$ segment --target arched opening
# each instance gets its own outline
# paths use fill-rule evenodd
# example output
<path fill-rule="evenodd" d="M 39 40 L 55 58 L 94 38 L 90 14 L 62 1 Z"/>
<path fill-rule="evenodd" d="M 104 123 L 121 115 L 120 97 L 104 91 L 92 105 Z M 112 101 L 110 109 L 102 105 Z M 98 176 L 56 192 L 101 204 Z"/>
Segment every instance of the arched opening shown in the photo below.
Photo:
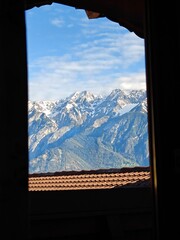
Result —
<path fill-rule="evenodd" d="M 119 216 L 124 216 L 123 233 L 130 238 L 134 231 L 144 231 L 152 237 L 152 202 L 148 129 L 147 95 L 145 71 L 145 52 L 144 39 L 115 22 L 105 18 L 88 19 L 88 13 L 82 10 L 56 4 L 35 10 L 35 15 L 40 9 L 45 11 L 46 17 L 40 16 L 41 21 L 32 16 L 41 26 L 44 32 L 42 44 L 42 36 L 34 42 L 39 52 L 43 49 L 41 56 L 32 61 L 33 56 L 29 52 L 29 67 L 38 68 L 39 72 L 30 71 L 30 77 L 35 78 L 29 83 L 30 99 L 36 93 L 37 98 L 41 97 L 40 89 L 46 85 L 50 85 L 42 91 L 42 97 L 50 96 L 51 101 L 39 99 L 31 103 L 29 118 L 30 132 L 34 130 L 37 135 L 30 134 L 30 148 L 37 148 L 40 153 L 39 158 L 30 159 L 29 187 L 31 204 L 30 214 L 32 235 L 42 234 L 42 230 L 38 230 L 37 216 L 44 215 L 49 227 L 54 233 L 58 230 L 48 221 L 50 215 L 53 220 L 55 215 L 62 226 L 66 227 L 66 222 L 61 214 L 71 214 L 76 221 L 76 228 L 81 228 L 82 220 L 86 229 L 84 233 L 79 230 L 74 234 L 74 220 L 70 227 L 73 233 L 61 232 L 67 237 L 78 235 L 88 237 L 86 228 L 90 226 L 95 229 L 91 233 L 94 237 L 101 236 L 111 236 L 115 234 L 112 229 L 122 224 Z M 127 157 L 131 149 L 144 152 L 139 159 L 139 163 Z M 36 35 L 40 35 L 40 31 L 34 29 L 27 34 L 30 48 L 32 38 L 36 38 Z M 56 37 L 48 33 L 47 24 L 52 25 L 56 31 Z M 48 211 L 44 211 L 44 206 L 53 198 L 53 206 L 48 206 Z M 123 146 L 125 150 L 124 156 L 117 151 Z M 68 201 L 73 198 L 76 208 Z M 113 199 L 113 210 L 108 198 Z M 38 143 L 32 141 L 38 139 L 41 147 L 37 147 Z M 46 120 L 50 126 L 51 132 L 47 129 Z M 114 216 L 109 216 L 108 211 L 112 211 Z M 145 161 L 143 164 L 143 156 L 147 156 Z M 117 199 L 121 199 L 121 208 Z M 32 150 L 30 157 L 35 155 Z M 56 124 L 53 130 L 52 122 Z M 127 199 L 133 199 L 133 204 Z M 118 230 L 117 236 L 122 235 Z M 102 235 L 102 228 L 106 230 Z M 61 99 L 55 98 L 64 95 Z M 27 29 L 32 26 L 27 24 Z M 50 149 L 45 143 L 49 143 Z M 41 199 L 45 199 L 43 205 Z M 134 223 L 138 220 L 138 226 Z M 131 217 L 132 223 L 128 222 Z M 46 42 L 46 38 L 51 39 Z M 98 227 L 97 222 L 101 222 Z"/>
<path fill-rule="evenodd" d="M 26 12 L 29 78 L 29 172 L 33 178 L 50 174 L 63 175 L 78 173 L 107 173 L 114 172 L 113 176 L 123 168 L 139 167 L 140 174 L 144 171 L 144 180 L 150 179 L 149 160 L 148 117 L 146 88 L 144 40 L 132 32 L 105 17 L 90 19 L 92 13 L 59 4 L 51 5 L 33 9 Z M 102 188 L 111 187 L 116 187 L 121 180 L 117 179 L 114 183 L 110 182 L 108 186 L 101 186 Z M 31 180 L 30 184 L 35 183 Z"/>
<path fill-rule="evenodd" d="M 178 13 L 177 3 L 170 4 L 165 2 L 163 4 L 156 1 L 146 1 L 147 5 L 147 31 L 145 34 L 147 42 L 148 78 L 152 96 L 151 101 L 153 108 L 152 116 L 154 117 L 152 126 L 154 135 L 153 148 L 155 158 L 153 162 L 153 166 L 155 171 L 155 202 L 159 205 L 156 209 L 157 222 L 159 233 L 155 236 L 159 239 L 165 234 L 170 237 L 177 236 L 179 229 L 176 217 L 179 213 L 179 198 L 177 191 L 179 184 L 178 158 L 179 154 L 179 120 L 177 116 L 167 114 L 167 112 L 173 105 L 176 110 L 179 106 L 179 82 L 177 77 L 179 70 L 179 48 Z M 27 193 L 27 177 L 26 173 L 27 167 L 27 134 L 26 130 L 27 104 L 26 52 L 24 18 L 24 6 L 23 2 L 17 1 L 3 1 L 0 7 L 1 15 L 1 40 L 2 74 L 3 78 L 1 91 L 2 101 L 2 116 L 1 120 L 2 138 L 2 150 L 1 192 L 1 214 L 4 221 L 2 221 L 2 235 L 10 238 L 26 239 L 27 235 L 26 227 Z M 69 204 L 67 196 L 72 197 L 71 192 L 68 192 L 64 201 L 60 196 L 65 195 L 58 192 L 53 192 L 42 194 L 37 194 L 29 194 L 30 200 L 34 196 L 31 207 L 34 208 L 34 213 L 40 213 L 36 219 L 40 219 L 41 227 L 46 219 L 44 212 L 47 214 L 51 212 L 44 202 L 47 196 L 49 201 L 57 201 L 54 207 L 55 213 L 54 218 L 57 218 L 57 211 L 59 202 Z M 120 222 L 116 221 L 120 215 L 118 205 L 120 200 L 134 199 L 137 195 L 139 189 L 135 189 L 134 194 L 128 197 L 122 189 L 116 196 L 115 191 L 111 191 L 111 198 L 119 202 L 111 208 L 99 206 L 94 208 L 89 208 L 89 210 L 96 209 L 104 209 L 109 210 L 111 212 L 103 211 L 103 216 L 110 216 L 109 222 L 117 223 L 114 228 L 114 239 L 120 236 L 118 229 Z M 99 191 L 94 192 L 89 191 L 89 199 L 97 199 Z M 93 1 L 85 1 L 76 1 L 76 4 L 88 2 L 94 6 L 95 2 L 101 2 L 101 0 Z M 76 209 L 82 212 L 82 208 L 76 208 L 77 201 L 71 198 Z M 106 199 L 108 191 L 102 191 L 99 197 L 105 194 L 103 199 Z M 78 195 L 82 197 L 79 190 L 73 193 L 74 197 Z M 99 212 L 90 211 L 92 216 L 97 216 Z M 31 0 L 31 4 L 37 4 L 34 2 L 52 2 Z M 61 219 L 63 219 L 63 211 L 60 211 Z M 32 238 L 37 238 L 38 230 Z M 64 214 L 67 221 L 69 215 Z M 67 0 L 68 4 L 75 1 Z M 169 28 L 174 35 L 169 34 Z M 86 207 L 83 200 L 82 206 Z M 49 219 L 53 220 L 50 213 Z M 147 239 L 148 234 L 142 239 Z M 73 211 L 70 216 L 74 217 Z M 169 95 L 167 99 L 167 88 Z M 84 196 L 88 193 L 84 191 Z M 61 201 L 57 200 L 57 195 Z M 172 80 L 173 84 L 169 84 Z M 72 207 L 72 203 L 68 205 Z M 135 233 L 131 239 L 135 237 Z"/>

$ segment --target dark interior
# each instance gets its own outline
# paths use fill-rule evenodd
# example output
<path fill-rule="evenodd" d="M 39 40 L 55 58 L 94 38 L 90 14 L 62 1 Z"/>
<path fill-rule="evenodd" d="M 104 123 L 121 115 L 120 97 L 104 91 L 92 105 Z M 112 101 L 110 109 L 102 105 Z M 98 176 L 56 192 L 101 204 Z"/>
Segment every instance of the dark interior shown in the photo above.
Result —
<path fill-rule="evenodd" d="M 4 239 L 30 240 L 49 239 L 53 240 L 66 239 L 97 239 L 101 238 L 110 239 L 143 240 L 153 239 L 177 239 L 180 233 L 179 222 L 180 206 L 179 188 L 180 182 L 180 157 L 179 76 L 180 63 L 179 59 L 180 41 L 178 2 L 162 2 L 154 0 L 61 0 L 57 1 L 29 0 L 22 1 L 6 0 L 0 3 L 0 13 L 1 35 L 0 39 L 1 57 L 1 86 L 0 90 L 1 102 L 1 173 L 0 200 L 1 234 Z M 152 186 L 147 188 L 128 188 L 108 190 L 37 192 L 28 192 L 28 129 L 27 110 L 28 92 L 25 11 L 33 7 L 39 7 L 53 2 L 63 4 L 93 12 L 99 13 L 98 17 L 106 17 L 111 21 L 117 22 L 145 40 L 147 90 L 148 96 L 150 145 Z"/>

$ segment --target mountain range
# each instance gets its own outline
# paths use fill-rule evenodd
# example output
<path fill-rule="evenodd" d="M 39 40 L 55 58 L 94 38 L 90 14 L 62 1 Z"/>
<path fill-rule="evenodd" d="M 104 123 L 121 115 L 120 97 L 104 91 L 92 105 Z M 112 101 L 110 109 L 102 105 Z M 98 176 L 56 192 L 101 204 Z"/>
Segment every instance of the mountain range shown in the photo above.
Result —
<path fill-rule="evenodd" d="M 111 93 L 104 96 L 98 96 L 88 91 L 76 92 L 66 98 L 55 101 L 28 101 L 28 123 L 29 145 L 29 173 L 39 173 L 90 170 L 105 169 L 140 166 L 149 166 L 148 122 L 147 115 L 147 98 L 145 90 L 138 90 L 124 91 L 120 89 L 114 89 Z"/>

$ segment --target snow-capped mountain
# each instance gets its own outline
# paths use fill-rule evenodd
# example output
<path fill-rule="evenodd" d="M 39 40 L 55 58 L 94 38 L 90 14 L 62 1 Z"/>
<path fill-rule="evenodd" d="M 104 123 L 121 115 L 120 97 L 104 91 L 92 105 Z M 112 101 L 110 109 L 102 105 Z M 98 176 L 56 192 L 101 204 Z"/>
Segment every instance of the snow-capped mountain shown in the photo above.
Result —
<path fill-rule="evenodd" d="M 29 112 L 29 173 L 37 173 L 80 170 L 88 170 L 114 168 L 119 168 L 133 166 L 149 166 L 148 132 L 147 109 L 147 104 L 146 91 L 142 90 L 134 90 L 127 92 L 115 88 L 108 96 L 96 96 L 88 91 L 76 92 L 65 99 L 54 101 L 28 102 Z"/>

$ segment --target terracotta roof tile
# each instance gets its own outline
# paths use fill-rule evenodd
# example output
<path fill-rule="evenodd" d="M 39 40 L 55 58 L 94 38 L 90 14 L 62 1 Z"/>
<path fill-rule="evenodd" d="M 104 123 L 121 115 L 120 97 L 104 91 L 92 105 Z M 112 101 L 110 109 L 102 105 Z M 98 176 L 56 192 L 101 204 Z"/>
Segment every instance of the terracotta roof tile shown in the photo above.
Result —
<path fill-rule="evenodd" d="M 95 189 L 105 189 L 125 187 L 150 187 L 150 167 L 135 167 L 133 168 L 112 169 L 106 170 L 101 170 L 83 171 L 75 172 L 77 171 L 67 172 L 46 173 L 38 174 L 29 174 L 28 189 L 30 191 L 49 191 L 72 190 Z"/>

